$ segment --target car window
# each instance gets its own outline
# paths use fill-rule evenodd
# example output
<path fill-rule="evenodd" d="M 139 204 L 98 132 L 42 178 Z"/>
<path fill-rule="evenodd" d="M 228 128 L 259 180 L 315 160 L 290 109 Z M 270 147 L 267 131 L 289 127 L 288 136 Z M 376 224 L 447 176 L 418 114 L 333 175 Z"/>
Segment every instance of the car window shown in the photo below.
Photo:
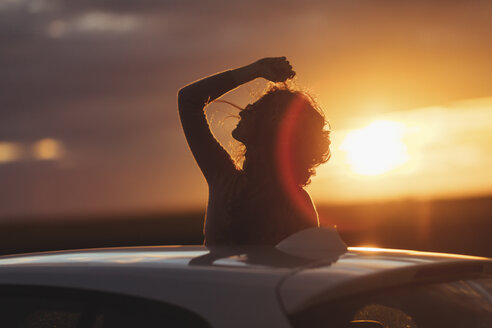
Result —
<path fill-rule="evenodd" d="M 39 328 L 105 328 L 146 327 L 192 327 L 196 328 L 209 327 L 208 323 L 198 315 L 184 308 L 151 300 L 134 297 L 97 292 L 92 292 L 81 290 L 19 286 L 11 287 L 0 287 L 0 327 Z"/>
<path fill-rule="evenodd" d="M 348 299 L 316 305 L 291 316 L 291 320 L 295 328 L 306 327 L 359 327 L 365 321 L 375 322 L 386 328 L 434 328 L 438 327 L 455 328 L 492 328 L 492 278 L 477 279 L 461 280 L 394 288 L 368 294 L 353 296 Z"/>
<path fill-rule="evenodd" d="M 14 327 L 27 328 L 34 327 L 38 328 L 51 327 L 61 327 L 66 328 L 73 327 L 77 327 L 84 309 L 82 303 L 69 300 L 58 300 L 54 298 L 34 295 L 13 295 L 9 293 L 2 292 L 0 299 L 0 327 Z"/>
<path fill-rule="evenodd" d="M 416 328 L 416 324 L 411 316 L 401 310 L 400 309 L 375 303 L 371 303 L 373 304 L 368 304 L 359 309 L 353 316 L 350 321 L 368 321 L 368 320 L 380 322 L 384 327 Z"/>

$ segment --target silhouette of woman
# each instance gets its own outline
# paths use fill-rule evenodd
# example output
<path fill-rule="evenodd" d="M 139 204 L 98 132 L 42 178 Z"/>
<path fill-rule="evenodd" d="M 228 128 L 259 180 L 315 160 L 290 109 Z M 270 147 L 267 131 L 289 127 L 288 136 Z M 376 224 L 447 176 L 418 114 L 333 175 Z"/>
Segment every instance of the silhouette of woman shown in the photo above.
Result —
<path fill-rule="evenodd" d="M 261 77 L 273 82 L 284 82 L 296 74 L 285 57 L 261 59 L 249 65 L 215 74 L 185 86 L 178 93 L 179 114 L 188 144 L 209 186 L 209 198 L 204 229 L 206 245 L 274 245 L 286 237 L 303 229 L 319 226 L 317 211 L 309 195 L 303 188 L 309 183 L 315 167 L 328 160 L 330 156 L 329 131 L 325 129 L 326 120 L 311 97 L 306 93 L 289 89 L 285 83 L 274 84 L 262 97 L 239 112 L 240 120 L 231 135 L 245 146 L 243 168 L 238 168 L 227 152 L 214 137 L 209 127 L 204 110 L 207 104 L 240 85 Z"/>

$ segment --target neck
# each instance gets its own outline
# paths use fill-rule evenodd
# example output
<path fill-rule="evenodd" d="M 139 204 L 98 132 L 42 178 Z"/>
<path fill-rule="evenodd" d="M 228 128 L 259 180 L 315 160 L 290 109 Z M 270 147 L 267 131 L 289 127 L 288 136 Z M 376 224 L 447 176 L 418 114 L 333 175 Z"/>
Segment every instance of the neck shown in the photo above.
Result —
<path fill-rule="evenodd" d="M 245 155 L 245 160 L 243 164 L 243 170 L 246 175 L 251 178 L 256 179 L 276 180 L 277 176 L 276 177 L 275 161 L 271 153 L 263 152 L 255 152 L 248 149 Z"/>

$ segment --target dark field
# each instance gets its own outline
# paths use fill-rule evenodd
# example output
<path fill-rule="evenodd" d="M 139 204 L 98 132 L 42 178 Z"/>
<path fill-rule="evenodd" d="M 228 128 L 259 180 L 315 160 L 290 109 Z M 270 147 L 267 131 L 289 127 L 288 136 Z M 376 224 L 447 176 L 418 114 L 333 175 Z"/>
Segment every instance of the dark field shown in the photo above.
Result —
<path fill-rule="evenodd" d="M 343 238 L 349 246 L 373 246 L 458 253 L 492 257 L 492 196 L 479 198 L 452 200 L 438 200 L 426 202 L 413 200 L 384 203 L 343 206 L 318 206 L 323 225 L 336 225 Z M 19 218 L 0 221 L 0 254 L 63 249 L 122 246 L 188 244 L 199 244 L 203 243 L 202 230 L 204 211 L 184 214 L 146 213 L 95 217 L 81 217 Z"/>

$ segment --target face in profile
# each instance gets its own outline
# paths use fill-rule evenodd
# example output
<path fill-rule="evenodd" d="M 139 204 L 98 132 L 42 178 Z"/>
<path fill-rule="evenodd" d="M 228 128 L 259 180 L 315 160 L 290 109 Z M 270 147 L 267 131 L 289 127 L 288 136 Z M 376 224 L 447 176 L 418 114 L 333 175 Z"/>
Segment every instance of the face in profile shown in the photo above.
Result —
<path fill-rule="evenodd" d="M 240 119 L 236 127 L 232 132 L 233 138 L 241 142 L 246 145 L 248 142 L 248 136 L 254 128 L 255 108 L 251 105 L 249 105 L 244 109 L 239 112 Z"/>

